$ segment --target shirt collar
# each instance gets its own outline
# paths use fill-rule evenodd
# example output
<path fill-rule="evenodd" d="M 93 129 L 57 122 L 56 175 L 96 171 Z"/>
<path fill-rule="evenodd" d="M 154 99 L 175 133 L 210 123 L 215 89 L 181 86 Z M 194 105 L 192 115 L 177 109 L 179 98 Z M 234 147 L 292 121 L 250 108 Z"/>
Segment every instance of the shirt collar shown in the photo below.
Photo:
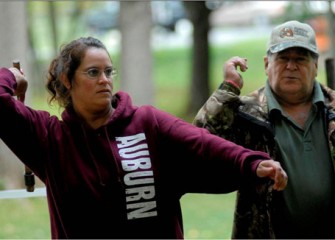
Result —
<path fill-rule="evenodd" d="M 267 99 L 269 112 L 278 111 L 283 112 L 281 107 L 274 95 L 271 89 L 268 81 L 266 81 L 265 92 Z M 319 105 L 319 104 L 324 106 L 325 102 L 325 99 L 323 94 L 321 88 L 320 84 L 316 81 L 314 82 L 313 99 L 312 101 L 314 105 Z"/>

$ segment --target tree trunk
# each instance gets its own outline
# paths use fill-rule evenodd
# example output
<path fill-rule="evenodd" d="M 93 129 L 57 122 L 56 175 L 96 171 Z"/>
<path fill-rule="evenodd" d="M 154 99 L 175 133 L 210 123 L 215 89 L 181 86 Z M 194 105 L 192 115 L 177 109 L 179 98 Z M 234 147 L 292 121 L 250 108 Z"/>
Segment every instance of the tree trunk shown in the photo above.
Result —
<path fill-rule="evenodd" d="M 335 24 L 334 26 L 335 19 L 335 15 L 333 11 L 332 10 L 332 2 L 334 1 L 328 1 L 329 8 L 328 9 L 327 15 L 328 19 L 329 32 L 330 46 L 330 54 L 332 58 L 335 58 Z"/>
<path fill-rule="evenodd" d="M 120 1 L 120 18 L 119 20 L 122 39 L 121 44 L 121 77 L 119 77 L 121 90 L 128 92 L 131 96 L 134 104 L 138 105 L 149 104 L 154 104 L 154 87 L 152 77 L 152 62 L 151 43 L 150 45 L 152 23 L 151 2 L 149 1 Z"/>
<path fill-rule="evenodd" d="M 188 106 L 187 112 L 190 116 L 194 116 L 196 113 L 205 102 L 209 96 L 209 52 L 208 34 L 210 29 L 209 22 L 209 15 L 211 11 L 207 8 L 204 1 L 186 1 L 184 2 L 188 15 L 188 16 L 193 25 L 193 44 L 192 67 L 192 82 L 190 90 L 190 98 Z"/>
<path fill-rule="evenodd" d="M 27 25 L 26 26 L 27 19 L 26 6 L 26 2 L 22 1 L 7 1 L 5 2 L 0 2 L 0 30 L 1 34 L 0 43 L 0 67 L 11 67 L 14 59 L 20 60 L 21 66 L 29 80 L 29 69 L 27 56 L 28 48 Z M 6 188 L 15 188 L 24 187 L 24 179 L 23 174 L 24 170 L 24 166 L 2 141 L 0 141 L 0 183 Z M 27 94 L 26 101 L 29 101 L 29 94 Z M 0 117 L 6 117 L 5 115 Z"/>
<path fill-rule="evenodd" d="M 48 10 L 50 21 L 50 28 L 52 39 L 53 54 L 51 55 L 56 55 L 58 48 L 58 37 L 57 24 L 57 20 L 56 7 L 54 2 L 53 1 L 49 1 L 51 2 L 48 2 Z"/>

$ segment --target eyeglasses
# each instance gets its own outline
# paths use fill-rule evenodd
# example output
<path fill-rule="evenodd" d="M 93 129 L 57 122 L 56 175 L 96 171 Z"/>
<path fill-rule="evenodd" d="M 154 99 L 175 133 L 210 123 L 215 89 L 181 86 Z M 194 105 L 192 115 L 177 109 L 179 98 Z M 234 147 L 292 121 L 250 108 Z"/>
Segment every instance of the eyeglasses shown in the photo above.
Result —
<path fill-rule="evenodd" d="M 88 78 L 93 79 L 97 79 L 101 77 L 102 71 L 105 74 L 106 78 L 110 79 L 115 78 L 115 77 L 117 74 L 117 70 L 113 68 L 106 68 L 105 70 L 101 71 L 100 69 L 96 68 L 92 68 L 85 71 L 78 71 L 86 75 Z"/>

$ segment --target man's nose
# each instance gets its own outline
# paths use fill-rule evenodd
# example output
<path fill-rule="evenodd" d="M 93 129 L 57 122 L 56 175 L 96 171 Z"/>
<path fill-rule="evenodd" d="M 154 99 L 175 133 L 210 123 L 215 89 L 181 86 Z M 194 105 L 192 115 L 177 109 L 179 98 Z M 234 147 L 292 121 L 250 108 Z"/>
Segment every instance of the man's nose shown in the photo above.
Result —
<path fill-rule="evenodd" d="M 289 59 L 287 63 L 287 68 L 291 70 L 296 70 L 297 68 L 297 63 L 295 59 Z"/>

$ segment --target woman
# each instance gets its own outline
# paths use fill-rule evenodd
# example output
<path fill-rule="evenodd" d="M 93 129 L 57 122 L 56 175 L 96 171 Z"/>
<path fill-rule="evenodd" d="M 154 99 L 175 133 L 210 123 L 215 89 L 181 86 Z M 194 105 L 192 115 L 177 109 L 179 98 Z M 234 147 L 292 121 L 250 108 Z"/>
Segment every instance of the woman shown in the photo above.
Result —
<path fill-rule="evenodd" d="M 260 177 L 269 177 L 274 180 L 274 189 L 283 190 L 286 185 L 287 177 L 283 169 L 266 154 L 249 150 L 210 134 L 205 130 L 194 126 L 151 106 L 136 107 L 132 105 L 130 97 L 125 92 L 118 92 L 113 95 L 113 79 L 115 71 L 113 64 L 106 48 L 99 40 L 90 37 L 76 39 L 62 48 L 60 55 L 53 60 L 50 66 L 47 87 L 51 95 L 50 101 L 57 101 L 64 109 L 61 120 L 45 111 L 35 111 L 16 100 L 13 96 L 24 97 L 27 82 L 17 69 L 0 68 L 0 113 L 2 117 L 0 121 L 0 137 L 11 149 L 46 185 L 51 224 L 52 238 L 183 238 L 182 218 L 179 200 L 184 193 L 226 193 L 235 191 L 243 181 L 260 181 Z"/>

